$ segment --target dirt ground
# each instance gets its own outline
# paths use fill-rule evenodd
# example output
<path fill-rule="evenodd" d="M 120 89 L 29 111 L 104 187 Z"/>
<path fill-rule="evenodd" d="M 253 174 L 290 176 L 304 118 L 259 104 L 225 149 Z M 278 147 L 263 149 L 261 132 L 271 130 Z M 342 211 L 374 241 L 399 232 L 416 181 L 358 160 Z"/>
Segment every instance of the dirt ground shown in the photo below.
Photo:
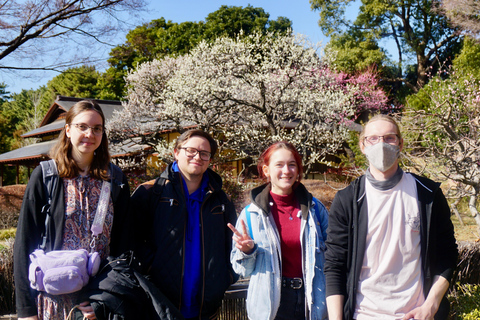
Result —
<path fill-rule="evenodd" d="M 19 212 L 26 186 L 27 185 L 12 185 L 8 186 L 0 187 L 0 212 Z M 302 181 L 309 191 L 317 198 L 329 209 L 334 196 L 338 189 L 345 187 L 346 185 L 338 183 L 330 182 L 328 184 L 323 181 L 315 180 L 304 180 Z"/>
<path fill-rule="evenodd" d="M 349 184 L 334 182 L 326 182 L 319 180 L 302 180 L 302 182 L 313 196 L 320 200 L 326 207 L 328 209 L 330 209 L 331 204 L 335 195 L 338 190 L 345 188 Z"/>
<path fill-rule="evenodd" d="M 12 185 L 8 186 L 0 187 L 0 212 L 8 212 L 12 211 L 19 212 L 22 202 L 23 196 L 25 191 L 26 185 Z"/>

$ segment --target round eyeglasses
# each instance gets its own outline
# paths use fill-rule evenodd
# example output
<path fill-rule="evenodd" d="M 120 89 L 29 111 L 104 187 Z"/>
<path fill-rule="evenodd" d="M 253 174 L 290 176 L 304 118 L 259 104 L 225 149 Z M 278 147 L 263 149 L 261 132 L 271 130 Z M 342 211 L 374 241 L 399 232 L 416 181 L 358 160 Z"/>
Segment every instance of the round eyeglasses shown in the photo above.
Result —
<path fill-rule="evenodd" d="M 187 156 L 188 157 L 194 157 L 198 154 L 200 155 L 200 159 L 204 161 L 206 161 L 210 160 L 211 156 L 211 153 L 207 151 L 202 151 L 192 147 L 181 147 L 178 149 L 184 149 Z"/>
<path fill-rule="evenodd" d="M 83 123 L 77 123 L 73 124 L 73 122 L 71 125 L 75 126 L 77 129 L 83 133 L 88 133 L 86 132 L 90 129 L 93 134 L 97 136 L 101 136 L 102 135 L 104 131 L 104 127 L 100 125 L 92 126 L 88 126 L 87 124 Z"/>
<path fill-rule="evenodd" d="M 396 144 L 399 142 L 399 138 L 397 134 L 389 134 L 381 136 L 377 135 L 373 135 L 364 137 L 364 143 L 365 141 L 372 145 L 376 144 L 380 142 L 380 139 L 383 139 L 384 142 L 388 144 Z"/>

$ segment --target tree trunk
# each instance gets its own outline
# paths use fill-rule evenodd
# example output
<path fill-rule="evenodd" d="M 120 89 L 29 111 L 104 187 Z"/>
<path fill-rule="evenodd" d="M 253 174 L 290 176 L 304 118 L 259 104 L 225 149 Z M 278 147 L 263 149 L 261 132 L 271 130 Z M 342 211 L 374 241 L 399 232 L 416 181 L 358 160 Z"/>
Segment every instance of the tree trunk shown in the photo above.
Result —
<path fill-rule="evenodd" d="M 475 186 L 474 189 L 475 191 L 473 195 L 471 196 L 470 197 L 469 204 L 469 208 L 472 216 L 475 220 L 477 224 L 477 231 L 479 238 L 480 236 L 480 215 L 476 207 L 476 204 L 478 196 L 479 188 L 480 186 Z"/>
<path fill-rule="evenodd" d="M 417 83 L 416 85 L 417 91 L 420 89 L 427 83 L 428 79 L 427 71 L 428 69 L 428 63 L 427 58 L 424 53 L 425 52 L 417 52 Z"/>
<path fill-rule="evenodd" d="M 346 142 L 345 141 L 342 145 L 343 149 L 345 152 L 347 156 L 348 160 L 350 164 L 355 164 L 355 154 L 350 148 Z"/>
<path fill-rule="evenodd" d="M 455 215 L 459 221 L 461 225 L 461 226 L 465 226 L 465 225 L 462 219 L 458 210 L 457 206 L 461 199 L 462 198 L 457 198 L 455 202 L 451 204 L 451 209 L 455 214 Z"/>

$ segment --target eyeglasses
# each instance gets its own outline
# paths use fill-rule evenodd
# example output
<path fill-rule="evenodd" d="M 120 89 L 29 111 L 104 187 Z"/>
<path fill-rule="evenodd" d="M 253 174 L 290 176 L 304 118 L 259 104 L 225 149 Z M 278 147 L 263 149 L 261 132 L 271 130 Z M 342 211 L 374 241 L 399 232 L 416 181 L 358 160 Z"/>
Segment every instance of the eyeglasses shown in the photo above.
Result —
<path fill-rule="evenodd" d="M 100 125 L 93 126 L 91 127 L 84 123 L 77 123 L 73 124 L 70 124 L 76 127 L 77 129 L 83 133 L 87 133 L 88 130 L 91 129 L 91 131 L 94 135 L 99 136 L 101 136 L 102 135 L 104 131 L 104 127 Z"/>
<path fill-rule="evenodd" d="M 388 134 L 383 136 L 373 135 L 364 137 L 364 141 L 368 142 L 369 144 L 373 145 L 377 144 L 380 140 L 381 139 L 383 139 L 384 142 L 388 144 L 397 144 L 399 140 L 399 138 L 397 134 Z"/>
<path fill-rule="evenodd" d="M 210 160 L 211 156 L 211 153 L 207 151 L 202 151 L 195 149 L 197 148 L 189 147 L 181 147 L 178 149 L 184 149 L 187 157 L 194 157 L 198 154 L 200 154 L 200 159 L 204 161 L 206 161 Z"/>

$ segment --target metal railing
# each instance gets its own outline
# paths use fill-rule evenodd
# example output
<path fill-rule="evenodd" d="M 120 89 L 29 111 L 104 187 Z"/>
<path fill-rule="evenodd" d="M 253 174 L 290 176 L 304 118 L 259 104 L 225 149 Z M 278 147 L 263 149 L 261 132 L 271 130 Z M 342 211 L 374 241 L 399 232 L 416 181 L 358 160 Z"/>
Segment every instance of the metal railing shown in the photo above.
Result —
<path fill-rule="evenodd" d="M 247 291 L 249 282 L 248 279 L 244 279 L 238 281 L 229 288 L 226 292 L 221 307 L 219 316 L 218 320 L 247 320 L 246 303 Z"/>
<path fill-rule="evenodd" d="M 238 281 L 234 284 L 229 287 L 225 294 L 219 314 L 218 320 L 248 320 L 246 309 L 246 302 L 247 292 L 249 281 L 246 279 Z M 10 315 L 1 315 L 0 320 L 13 320 L 17 319 L 17 314 L 12 314 Z"/>

